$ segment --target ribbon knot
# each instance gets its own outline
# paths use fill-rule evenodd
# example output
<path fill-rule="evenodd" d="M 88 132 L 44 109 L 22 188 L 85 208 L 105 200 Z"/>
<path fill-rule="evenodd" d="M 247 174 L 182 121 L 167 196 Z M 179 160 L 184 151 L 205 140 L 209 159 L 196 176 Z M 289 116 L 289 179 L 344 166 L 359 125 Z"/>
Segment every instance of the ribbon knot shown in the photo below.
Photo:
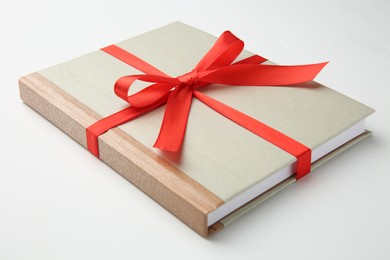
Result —
<path fill-rule="evenodd" d="M 199 80 L 198 75 L 198 73 L 195 69 L 191 71 L 182 75 L 177 77 L 177 78 L 182 84 L 183 85 L 188 86 L 192 86 L 190 87 L 195 88 L 198 84 Z"/>
<path fill-rule="evenodd" d="M 114 127 L 134 119 L 159 107 L 166 104 L 164 115 L 159 135 L 153 147 L 172 152 L 180 150 L 185 134 L 192 98 L 195 97 L 214 110 L 238 124 L 297 157 L 297 178 L 301 177 L 310 171 L 310 149 L 276 130 L 200 92 L 200 88 L 209 84 L 223 84 L 233 86 L 275 86 L 290 85 L 310 81 L 322 70 L 326 63 L 291 66 L 267 65 L 262 64 L 266 59 L 258 55 L 254 55 L 237 62 L 234 62 L 244 48 L 244 43 L 230 32 L 226 31 L 218 39 L 193 70 L 178 77 L 171 77 L 134 55 L 114 45 L 103 48 L 102 50 L 146 74 L 124 76 L 117 80 L 114 87 L 114 91 L 116 95 L 131 105 L 131 106 L 99 121 L 87 128 L 87 141 L 89 149 L 94 155 L 99 156 L 97 139 L 99 135 Z M 129 95 L 129 90 L 133 83 L 138 80 L 153 83 L 135 94 Z"/>

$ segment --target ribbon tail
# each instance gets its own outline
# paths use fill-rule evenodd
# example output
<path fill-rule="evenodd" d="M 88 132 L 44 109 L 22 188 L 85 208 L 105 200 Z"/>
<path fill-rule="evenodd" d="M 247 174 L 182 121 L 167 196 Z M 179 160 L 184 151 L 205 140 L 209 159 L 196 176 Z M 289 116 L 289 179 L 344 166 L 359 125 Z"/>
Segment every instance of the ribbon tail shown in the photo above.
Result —
<path fill-rule="evenodd" d="M 264 124 L 259 121 L 212 98 L 198 91 L 194 91 L 194 96 L 211 108 L 222 115 L 246 129 L 289 153 L 297 158 L 296 179 L 299 179 L 309 173 L 311 168 L 311 149 L 271 127 Z"/>
<path fill-rule="evenodd" d="M 171 94 L 168 99 L 165 111 L 163 120 L 158 137 L 153 147 L 163 150 L 173 152 L 179 151 L 181 148 L 185 133 L 186 128 L 191 105 L 192 98 L 192 94 L 193 90 L 188 87 L 182 87 L 178 86 Z"/>
<path fill-rule="evenodd" d="M 230 85 L 239 86 L 276 86 L 297 84 L 310 81 L 314 79 L 327 63 L 328 62 L 323 63 L 291 66 L 271 65 L 243 64 L 238 64 L 230 66 L 226 66 L 218 69 L 207 71 L 203 71 L 198 73 L 200 81 L 205 82 Z"/>

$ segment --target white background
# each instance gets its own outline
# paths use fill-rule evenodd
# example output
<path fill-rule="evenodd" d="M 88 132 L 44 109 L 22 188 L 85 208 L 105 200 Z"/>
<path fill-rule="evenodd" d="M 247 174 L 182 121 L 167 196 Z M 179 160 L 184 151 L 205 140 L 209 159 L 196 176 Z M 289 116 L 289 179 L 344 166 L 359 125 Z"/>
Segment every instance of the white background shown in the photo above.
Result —
<path fill-rule="evenodd" d="M 388 1 L 215 1 L 141 1 L 2 1 L 0 9 L 0 119 L 0 256 L 0 260 L 17 259 L 390 259 L 390 101 L 390 6 Z M 375 108 L 377 112 L 368 119 L 367 128 L 374 131 L 374 136 L 334 159 L 207 240 L 201 237 L 59 130 L 19 100 L 17 82 L 18 77 L 67 60 L 177 20 L 184 22 L 216 35 L 228 29 L 244 40 L 248 49 L 281 64 L 299 64 L 324 61 L 331 61 L 317 78 L 319 82 Z"/>

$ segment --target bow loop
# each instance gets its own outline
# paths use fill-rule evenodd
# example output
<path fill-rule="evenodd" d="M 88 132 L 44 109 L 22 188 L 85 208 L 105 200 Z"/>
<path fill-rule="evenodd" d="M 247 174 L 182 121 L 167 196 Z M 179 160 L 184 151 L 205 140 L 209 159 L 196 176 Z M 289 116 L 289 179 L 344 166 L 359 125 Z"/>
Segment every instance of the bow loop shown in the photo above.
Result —
<path fill-rule="evenodd" d="M 153 104 L 164 96 L 168 94 L 170 90 L 174 88 L 177 85 L 181 83 L 177 78 L 172 78 L 167 76 L 149 75 L 129 75 L 119 78 L 116 82 L 114 87 L 114 91 L 116 95 L 131 105 L 135 107 L 145 107 Z M 146 82 L 155 83 L 145 88 L 134 94 L 129 95 L 130 88 L 136 80 Z"/>
<path fill-rule="evenodd" d="M 196 66 L 195 69 L 199 71 L 213 70 L 214 69 L 230 65 L 240 54 L 244 47 L 244 42 L 238 38 L 229 31 L 224 31 L 211 48 Z"/>
<path fill-rule="evenodd" d="M 156 103 L 167 98 L 170 94 L 174 86 L 173 84 L 169 83 L 157 83 L 151 85 L 136 93 L 127 97 L 127 102 L 132 106 L 138 108 L 142 108 L 152 106 Z"/>

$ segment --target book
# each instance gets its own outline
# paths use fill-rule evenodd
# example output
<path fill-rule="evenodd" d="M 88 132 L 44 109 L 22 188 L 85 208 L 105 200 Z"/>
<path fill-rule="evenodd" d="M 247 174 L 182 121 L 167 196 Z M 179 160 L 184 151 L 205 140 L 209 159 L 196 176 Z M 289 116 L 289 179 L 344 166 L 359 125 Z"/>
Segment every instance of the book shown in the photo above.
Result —
<path fill-rule="evenodd" d="M 179 153 L 165 152 L 152 147 L 158 135 L 164 112 L 164 105 L 138 118 L 110 130 L 99 137 L 100 160 L 102 160 L 201 235 L 205 237 L 223 227 L 251 208 L 295 181 L 296 158 L 283 150 L 225 118 L 194 98 L 183 145 Z M 312 169 L 371 134 L 365 128 L 365 120 L 374 110 L 313 80 L 293 87 L 287 87 L 207 86 L 201 90 L 205 94 L 254 118 L 276 129 L 309 147 L 312 151 Z M 86 129 L 97 121 L 125 108 L 129 105 L 114 94 L 113 87 L 117 79 L 126 75 L 141 74 L 138 70 L 109 55 L 100 49 L 85 55 L 22 77 L 19 81 L 21 99 L 83 146 L 87 148 Z M 121 48 L 139 57 L 169 75 L 178 76 L 191 70 L 216 41 L 216 37 L 180 22 L 176 22 L 115 44 Z M 239 59 L 253 55 L 247 51 L 243 51 Z M 145 85 L 139 84 L 134 88 L 141 89 Z"/>

